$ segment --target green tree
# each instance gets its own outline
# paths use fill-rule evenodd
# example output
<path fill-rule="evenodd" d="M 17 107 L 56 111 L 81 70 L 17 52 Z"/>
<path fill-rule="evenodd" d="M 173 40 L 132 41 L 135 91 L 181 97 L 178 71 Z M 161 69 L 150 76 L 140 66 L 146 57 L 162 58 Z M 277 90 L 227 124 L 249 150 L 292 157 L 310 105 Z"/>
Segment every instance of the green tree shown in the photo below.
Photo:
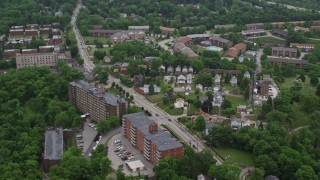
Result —
<path fill-rule="evenodd" d="M 195 120 L 195 129 L 198 131 L 203 131 L 205 129 L 206 125 L 205 118 L 202 116 L 198 116 Z"/>
<path fill-rule="evenodd" d="M 70 49 L 71 55 L 72 57 L 76 57 L 76 56 L 78 53 L 78 46 L 76 44 L 72 44 L 74 45 L 71 45 Z"/>
<path fill-rule="evenodd" d="M 318 85 L 319 84 L 319 80 L 317 75 L 312 75 L 310 78 L 310 84 L 314 86 Z"/>
<path fill-rule="evenodd" d="M 199 72 L 196 76 L 195 82 L 197 83 L 195 84 L 201 84 L 206 87 L 211 87 L 212 85 L 212 78 L 211 74 L 208 74 L 204 72 Z"/>
<path fill-rule="evenodd" d="M 307 165 L 303 165 L 296 171 L 295 176 L 295 178 L 298 180 L 304 180 L 306 179 L 315 180 L 319 179 L 317 175 L 314 171 L 312 167 Z"/>
<path fill-rule="evenodd" d="M 169 97 L 165 96 L 162 98 L 162 101 L 164 105 L 168 105 L 170 101 Z"/>
<path fill-rule="evenodd" d="M 106 52 L 102 50 L 95 50 L 94 53 L 94 58 L 98 60 L 104 60 L 102 59 L 106 56 Z"/>
<path fill-rule="evenodd" d="M 154 86 L 152 82 L 151 82 L 149 86 L 149 95 L 153 95 L 154 93 Z"/>
<path fill-rule="evenodd" d="M 263 52 L 264 54 L 268 56 L 270 56 L 272 54 L 272 50 L 271 46 L 267 46 L 269 45 L 265 46 L 264 45 Z"/>
<path fill-rule="evenodd" d="M 222 110 L 229 108 L 233 107 L 232 106 L 231 101 L 227 99 L 224 99 L 222 103 L 221 104 L 221 109 L 224 109 Z"/>
<path fill-rule="evenodd" d="M 116 172 L 116 179 L 119 180 L 126 180 L 125 174 L 121 171 L 123 171 L 123 168 L 118 167 L 117 171 Z"/>
<path fill-rule="evenodd" d="M 230 163 L 224 163 L 221 165 L 217 165 L 213 164 L 210 168 L 208 174 L 209 176 L 214 177 L 220 180 L 232 180 L 239 179 L 239 177 L 241 170 L 240 166 L 236 164 Z"/>

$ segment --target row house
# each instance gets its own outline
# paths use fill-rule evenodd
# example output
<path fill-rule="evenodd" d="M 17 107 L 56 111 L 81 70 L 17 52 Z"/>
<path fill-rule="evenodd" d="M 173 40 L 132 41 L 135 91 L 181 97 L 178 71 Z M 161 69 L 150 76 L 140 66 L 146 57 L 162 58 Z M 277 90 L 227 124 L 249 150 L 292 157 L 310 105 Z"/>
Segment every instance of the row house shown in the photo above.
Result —
<path fill-rule="evenodd" d="M 180 84 L 192 84 L 193 79 L 193 75 L 191 74 L 184 75 L 182 74 L 178 76 L 177 79 L 177 83 Z"/>
<path fill-rule="evenodd" d="M 243 43 L 238 43 L 240 44 L 237 44 L 231 48 L 229 49 L 228 50 L 225 54 L 225 58 L 226 57 L 234 58 L 239 56 L 244 53 L 247 49 L 247 45 Z"/>
<path fill-rule="evenodd" d="M 298 52 L 296 48 L 292 48 L 278 47 L 272 47 L 272 56 L 287 57 L 292 58 L 296 58 L 298 54 L 296 53 Z"/>
<path fill-rule="evenodd" d="M 300 59 L 292 58 L 287 58 L 275 56 L 268 56 L 268 59 L 272 64 L 274 66 L 277 64 L 281 66 L 283 66 L 287 64 L 291 64 L 296 66 L 297 68 L 302 69 L 303 69 L 306 64 L 308 64 L 308 62 L 309 61 Z"/>
<path fill-rule="evenodd" d="M 290 47 L 292 48 L 295 47 L 299 49 L 300 51 L 304 52 L 308 52 L 312 51 L 315 47 L 315 44 L 306 44 L 294 43 L 290 43 Z"/>

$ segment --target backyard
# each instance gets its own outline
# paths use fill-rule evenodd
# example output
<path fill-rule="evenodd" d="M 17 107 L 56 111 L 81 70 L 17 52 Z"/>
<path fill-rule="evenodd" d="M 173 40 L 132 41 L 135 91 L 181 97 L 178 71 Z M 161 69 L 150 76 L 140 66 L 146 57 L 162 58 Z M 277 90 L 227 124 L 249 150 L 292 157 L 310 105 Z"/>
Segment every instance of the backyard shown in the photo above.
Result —
<path fill-rule="evenodd" d="M 105 38 L 91 37 L 85 36 L 84 38 L 83 36 L 86 45 L 92 45 L 96 44 L 93 42 L 96 40 L 103 43 L 104 45 L 108 45 L 110 41 L 108 40 L 110 39 Z"/>
<path fill-rule="evenodd" d="M 228 95 L 224 98 L 227 99 L 231 102 L 232 106 L 232 108 L 235 108 L 239 105 L 247 105 L 249 102 L 242 97 L 232 96 L 228 96 Z"/>
<path fill-rule="evenodd" d="M 249 166 L 254 164 L 253 161 L 253 154 L 247 152 L 232 148 L 214 148 L 215 151 L 226 160 L 235 163 L 237 163 L 241 165 L 247 165 Z"/>

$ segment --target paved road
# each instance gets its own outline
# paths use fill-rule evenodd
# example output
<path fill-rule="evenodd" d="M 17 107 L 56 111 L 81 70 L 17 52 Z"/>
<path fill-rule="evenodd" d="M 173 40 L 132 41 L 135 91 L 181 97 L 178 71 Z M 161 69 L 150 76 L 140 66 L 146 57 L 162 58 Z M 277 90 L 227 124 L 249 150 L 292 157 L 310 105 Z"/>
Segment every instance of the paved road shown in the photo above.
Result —
<path fill-rule="evenodd" d="M 196 146 L 198 151 L 202 151 L 205 147 L 202 142 L 202 141 L 197 138 L 191 134 L 185 129 L 177 122 L 175 121 L 177 116 L 173 116 L 168 114 L 156 106 L 152 103 L 146 100 L 145 97 L 139 94 L 136 94 L 134 90 L 125 86 L 121 84 L 120 80 L 111 76 L 110 75 L 108 84 L 112 84 L 112 82 L 114 82 L 122 87 L 126 92 L 128 92 L 134 96 L 134 100 L 137 105 L 143 107 L 150 112 L 154 116 L 153 118 L 156 122 L 158 125 L 164 124 L 168 125 L 177 135 L 181 137 L 181 139 L 187 143 L 191 143 Z M 217 159 L 217 164 L 221 164 L 222 163 L 219 159 L 215 157 L 216 161 Z M 157 114 L 160 116 L 155 116 L 155 114 Z M 168 120 L 171 119 L 171 121 Z"/>
<path fill-rule="evenodd" d="M 84 59 L 84 66 L 87 71 L 92 72 L 95 66 L 91 60 L 90 61 L 90 57 L 86 49 L 87 49 L 87 45 L 86 47 L 85 42 L 79 31 L 77 27 L 77 20 L 78 14 L 81 8 L 83 8 L 82 1 L 80 0 L 77 5 L 74 11 L 72 16 L 71 23 L 73 27 L 73 31 L 75 32 L 77 43 L 79 50 L 80 57 Z"/>
<path fill-rule="evenodd" d="M 158 43 L 160 47 L 164 49 L 169 51 L 169 47 L 166 45 L 169 41 L 170 42 L 174 40 L 171 36 L 170 39 L 168 39 L 161 41 Z M 173 51 L 170 51 L 171 54 L 173 54 Z"/>
<path fill-rule="evenodd" d="M 120 80 L 113 77 L 109 76 L 108 84 L 112 84 L 114 82 L 122 87 L 125 91 L 134 96 L 135 102 L 136 104 L 143 107 L 154 115 L 158 113 L 159 117 L 152 118 L 159 124 L 166 124 L 176 133 L 187 143 L 191 143 L 196 146 L 198 151 L 202 151 L 205 147 L 202 142 L 202 141 L 197 138 L 191 134 L 179 124 L 175 121 L 176 117 L 168 114 L 150 102 L 146 100 L 144 96 L 136 94 L 134 90 L 123 85 Z M 77 5 L 74 11 L 71 22 L 75 33 L 81 57 L 84 59 L 84 66 L 87 71 L 91 72 L 95 66 L 90 59 L 89 55 L 86 50 L 86 46 L 82 37 L 77 27 L 76 21 L 79 11 L 83 6 L 81 0 L 80 0 Z M 172 40 L 168 39 L 159 43 L 160 45 L 162 44 L 164 45 L 168 40 L 168 42 Z M 218 165 L 222 163 L 219 159 L 215 157 Z M 171 118 L 171 121 L 167 120 Z"/>

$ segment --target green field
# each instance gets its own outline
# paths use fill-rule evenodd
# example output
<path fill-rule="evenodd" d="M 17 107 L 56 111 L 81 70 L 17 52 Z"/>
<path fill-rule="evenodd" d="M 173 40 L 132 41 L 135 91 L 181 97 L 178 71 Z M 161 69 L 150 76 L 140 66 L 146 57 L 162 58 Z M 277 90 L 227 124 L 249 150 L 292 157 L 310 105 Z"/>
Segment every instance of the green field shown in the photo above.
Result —
<path fill-rule="evenodd" d="M 285 44 L 285 40 L 282 40 L 274 37 L 268 36 L 264 36 L 266 37 L 261 37 L 252 39 L 249 41 L 251 41 L 255 42 L 259 40 L 261 43 L 266 43 L 281 44 Z"/>
<path fill-rule="evenodd" d="M 94 45 L 94 41 L 96 40 L 101 42 L 105 45 L 108 45 L 110 41 L 108 40 L 110 39 L 105 38 L 91 37 L 85 36 L 83 37 L 86 45 Z"/>
<path fill-rule="evenodd" d="M 163 94 L 161 93 L 157 93 L 159 94 L 149 95 L 145 95 L 145 98 L 149 100 L 149 101 L 153 103 L 157 103 L 161 101 L 163 96 Z"/>
<path fill-rule="evenodd" d="M 237 163 L 241 165 L 253 165 L 253 155 L 254 154 L 250 153 L 236 149 L 232 148 L 214 148 L 215 151 L 227 161 L 234 162 L 232 163 Z"/>
<path fill-rule="evenodd" d="M 111 87 L 105 91 L 107 91 L 107 92 L 116 96 L 119 95 L 120 97 L 121 93 L 116 89 Z"/>
<path fill-rule="evenodd" d="M 247 105 L 248 103 L 249 102 L 242 97 L 226 96 L 225 99 L 228 99 L 230 102 L 231 100 L 232 108 L 235 108 L 239 105 Z"/>
<path fill-rule="evenodd" d="M 161 100 L 157 105 L 157 106 L 166 112 L 171 115 L 182 115 L 183 113 L 183 109 L 181 108 L 177 109 L 179 108 L 176 108 L 172 107 L 173 105 L 172 103 L 172 106 L 171 105 L 164 105 Z"/>

